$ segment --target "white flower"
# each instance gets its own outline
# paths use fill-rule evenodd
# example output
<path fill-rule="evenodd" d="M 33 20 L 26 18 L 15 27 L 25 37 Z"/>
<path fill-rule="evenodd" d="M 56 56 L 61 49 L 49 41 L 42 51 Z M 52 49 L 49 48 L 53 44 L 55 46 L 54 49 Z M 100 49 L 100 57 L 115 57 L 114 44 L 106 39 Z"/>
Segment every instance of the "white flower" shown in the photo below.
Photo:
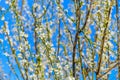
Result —
<path fill-rule="evenodd" d="M 46 34 L 45 36 L 45 33 L 43 33 L 40 35 L 41 39 L 45 38 Z"/>
<path fill-rule="evenodd" d="M 100 31 L 96 31 L 96 34 L 99 35 L 100 33 Z"/>
<path fill-rule="evenodd" d="M 73 22 L 69 19 L 68 20 L 68 21 L 71 25 Z"/>
<path fill-rule="evenodd" d="M 24 16 L 20 16 L 21 20 L 26 20 Z"/>
<path fill-rule="evenodd" d="M 29 67 L 29 69 L 32 73 L 34 71 L 32 67 Z"/>
<path fill-rule="evenodd" d="M 76 80 L 72 77 L 70 76 L 65 79 L 66 80 Z"/>
<path fill-rule="evenodd" d="M 35 4 L 34 2 L 33 7 L 36 8 L 38 4 L 36 2 Z"/>
<path fill-rule="evenodd" d="M 25 36 L 27 39 L 28 35 L 29 34 L 24 34 L 24 38 Z"/>
<path fill-rule="evenodd" d="M 19 62 L 22 64 L 26 64 L 27 62 L 27 60 L 25 59 L 23 59 Z"/>
<path fill-rule="evenodd" d="M 22 53 L 18 54 L 18 58 L 22 58 L 22 54 L 20 54 Z"/>
<path fill-rule="evenodd" d="M 4 8 L 0 9 L 4 11 L 6 9 Z"/>
<path fill-rule="evenodd" d="M 21 37 L 26 37 L 27 39 L 28 35 L 27 33 L 26 35 L 26 33 L 21 31 L 20 34 Z"/>
<path fill-rule="evenodd" d="M 1 19 L 3 22 L 5 19 L 5 17 L 3 15 Z"/>
<path fill-rule="evenodd" d="M 109 41 L 108 40 L 108 45 L 111 47 L 113 47 L 113 44 Z"/>
<path fill-rule="evenodd" d="M 110 32 L 112 36 L 116 34 L 115 33 L 114 31 L 110 31 Z"/>
<path fill-rule="evenodd" d="M 38 8 L 36 9 L 40 10 L 40 5 L 38 3 L 34 3 L 33 6 L 33 8 Z M 43 5 L 43 7 L 44 7 L 44 6 Z"/>
<path fill-rule="evenodd" d="M 4 42 L 3 41 L 3 39 L 0 39 L 0 43 Z"/>
<path fill-rule="evenodd" d="M 37 80 L 37 75 L 33 74 L 29 76 L 30 80 L 35 79 L 33 80 Z"/>
<path fill-rule="evenodd" d="M 3 54 L 8 57 L 9 56 L 11 56 L 6 52 Z"/>
<path fill-rule="evenodd" d="M 46 6 L 44 6 L 43 7 L 46 11 Z"/>
<path fill-rule="evenodd" d="M 104 62 L 108 61 L 108 56 L 105 54 L 103 54 L 102 58 Z"/>
<path fill-rule="evenodd" d="M 65 0 L 60 0 L 61 3 L 65 2 L 63 1 Z"/>
<path fill-rule="evenodd" d="M 58 13 L 58 17 L 60 17 L 60 19 L 63 15 L 62 11 L 61 11 L 59 12 Z"/>
<path fill-rule="evenodd" d="M 9 1 L 6 0 L 5 3 L 8 4 L 9 4 Z"/>

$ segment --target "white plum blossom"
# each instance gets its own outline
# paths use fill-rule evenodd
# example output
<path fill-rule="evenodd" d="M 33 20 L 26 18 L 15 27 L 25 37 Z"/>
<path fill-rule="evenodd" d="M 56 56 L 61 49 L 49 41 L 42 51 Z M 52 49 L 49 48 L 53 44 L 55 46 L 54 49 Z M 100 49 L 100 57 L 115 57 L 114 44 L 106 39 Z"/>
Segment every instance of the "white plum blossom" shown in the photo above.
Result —
<path fill-rule="evenodd" d="M 103 0 L 105 1 L 97 0 L 87 0 L 89 1 L 81 0 L 24 0 L 2 0 L 0 3 L 1 6 L 0 17 L 1 21 L 0 26 L 0 51 L 2 55 L 0 57 L 0 61 L 4 61 L 3 67 L 2 69 L 0 65 L 0 79 L 4 80 L 6 78 L 2 79 L 6 74 L 12 73 L 9 77 L 13 77 L 17 80 L 60 80 L 78 80 L 83 78 L 85 79 L 92 79 L 96 77 L 96 79 L 110 79 L 109 75 L 112 76 L 112 71 L 113 67 L 118 72 L 117 66 L 119 57 L 120 49 L 119 50 L 120 45 L 119 22 L 119 5 L 117 6 L 115 0 Z M 12 79 L 7 76 L 7 79 L 13 80 Z M 5 3 L 4 7 L 1 7 Z M 120 72 L 116 73 L 120 75 Z M 96 76 L 91 76 L 95 74 Z"/>
<path fill-rule="evenodd" d="M 3 15 L 1 19 L 3 22 L 5 19 L 5 17 Z"/>

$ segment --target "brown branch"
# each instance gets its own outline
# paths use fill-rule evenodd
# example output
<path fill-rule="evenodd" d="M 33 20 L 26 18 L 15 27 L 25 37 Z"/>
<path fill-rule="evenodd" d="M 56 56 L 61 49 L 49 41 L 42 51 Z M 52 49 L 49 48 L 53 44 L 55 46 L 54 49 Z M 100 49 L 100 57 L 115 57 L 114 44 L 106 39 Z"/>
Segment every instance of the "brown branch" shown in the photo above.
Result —
<path fill-rule="evenodd" d="M 60 28 L 60 18 L 58 22 L 59 22 L 58 25 L 59 23 L 58 28 L 58 45 L 57 56 L 59 54 L 60 46 L 60 35 L 61 37 L 60 31 L 61 33 Z M 60 0 L 58 2 L 58 4 L 60 4 Z M 59 12 L 57 13 L 60 13 L 60 9 Z"/>
<path fill-rule="evenodd" d="M 104 76 L 110 71 L 118 65 L 118 61 L 115 63 L 111 64 L 109 68 L 103 72 L 105 73 L 103 74 L 101 74 L 97 75 L 97 80 L 100 78 L 102 78 Z"/>
<path fill-rule="evenodd" d="M 98 65 L 97 76 L 99 74 L 102 61 L 102 57 L 104 46 L 105 41 L 106 33 L 108 27 L 109 21 L 106 21 L 108 22 L 104 24 L 105 28 L 103 34 L 104 34 L 101 41 L 101 47 L 99 57 Z M 109 20 L 111 9 L 111 8 L 110 6 L 108 13 L 108 18 L 107 16 L 108 20 Z"/>
<path fill-rule="evenodd" d="M 43 14 L 37 19 L 41 19 L 47 12 L 50 5 L 51 0 L 50 0 L 47 6 L 46 5 L 46 10 L 45 8 Z"/>
<path fill-rule="evenodd" d="M 15 50 L 12 45 L 11 40 L 10 42 L 10 37 L 7 31 L 6 34 L 6 35 L 8 39 L 8 43 L 9 43 L 12 54 L 13 55 L 18 66 L 18 68 L 20 72 L 23 79 L 24 80 L 25 80 L 24 74 L 23 74 L 21 69 L 20 64 L 16 55 Z M 7 26 L 5 22 L 4 23 L 5 31 L 7 28 Z"/>
<path fill-rule="evenodd" d="M 76 71 L 75 68 L 75 61 L 76 51 L 76 47 L 79 34 L 78 30 L 80 25 L 80 9 L 79 11 L 80 7 L 81 6 L 77 5 L 76 14 L 76 19 L 77 17 L 76 21 L 76 25 L 77 33 L 75 35 L 75 39 L 73 45 L 73 54 L 72 59 L 73 57 L 72 62 L 73 77 L 75 78 Z M 75 4 L 77 4 L 76 2 Z"/>
<path fill-rule="evenodd" d="M 64 18 L 62 18 L 64 24 L 67 29 L 68 33 L 69 33 L 72 45 L 73 45 L 73 39 L 72 34 L 65 22 Z M 70 24 L 70 26 L 71 26 L 71 25 Z"/>
<path fill-rule="evenodd" d="M 75 35 L 75 39 L 73 45 L 73 57 L 72 66 L 73 70 L 72 68 L 73 72 L 73 76 L 74 78 L 76 73 L 75 68 L 75 62 L 76 48 L 77 42 L 79 34 L 80 33 L 84 30 L 87 24 L 87 20 L 88 20 L 91 9 L 91 5 L 90 3 L 90 8 L 88 10 L 86 17 L 85 22 L 82 28 L 79 30 L 80 20 L 80 12 L 79 8 L 80 10 L 80 6 L 81 5 L 77 6 L 76 13 L 76 19 L 77 17 L 76 22 L 77 24 L 76 25 L 77 33 Z"/>
<path fill-rule="evenodd" d="M 119 11 L 118 2 L 120 1 L 116 0 L 116 14 L 117 26 L 117 31 L 118 29 L 117 36 L 117 48 L 118 58 L 116 59 L 120 60 L 120 27 L 119 22 L 120 24 L 119 17 Z M 118 69 L 118 79 L 120 79 L 120 62 L 119 60 Z"/>

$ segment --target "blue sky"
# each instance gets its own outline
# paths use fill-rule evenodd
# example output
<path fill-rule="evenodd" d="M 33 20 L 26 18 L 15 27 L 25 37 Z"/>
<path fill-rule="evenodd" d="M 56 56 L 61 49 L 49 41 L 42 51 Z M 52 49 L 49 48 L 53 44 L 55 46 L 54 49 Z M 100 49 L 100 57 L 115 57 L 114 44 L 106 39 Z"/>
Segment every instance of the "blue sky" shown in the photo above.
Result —
<path fill-rule="evenodd" d="M 1 47 L 0 50 L 0 60 L 2 60 L 3 69 L 6 73 L 10 73 L 10 71 L 7 64 L 6 65 L 7 59 L 3 54 L 2 55 L 3 51 L 1 48 L 2 48 L 2 44 L 1 43 L 0 46 Z M 116 72 L 114 68 L 111 72 L 112 72 L 112 73 L 109 78 L 109 80 L 116 80 L 116 78 L 117 70 Z M 8 12 L 9 13 L 5 14 L 5 20 L 9 21 L 9 25 L 12 25 L 13 22 L 10 20 L 11 14 Z M 94 41 L 95 30 L 93 26 L 95 26 L 93 25 L 91 26 L 90 27 L 91 31 L 92 29 L 92 34 L 90 36 L 92 41 Z M 56 41 L 57 43 L 57 39 L 55 39 L 57 36 L 58 30 L 56 30 L 55 34 L 57 34 L 53 36 L 52 40 L 54 44 L 55 48 L 57 46 Z M 4 7 L 6 11 L 7 8 L 8 10 L 8 5 L 6 5 L 4 0 L 1 0 L 0 3 L 0 7 Z M 67 9 L 69 5 L 68 6 L 69 3 L 73 4 L 69 1 L 71 0 L 64 0 L 63 6 L 64 4 L 64 9 Z M 115 12 L 116 14 L 115 8 L 114 6 L 112 13 L 112 18 L 114 18 Z M 33 0 L 29 0 L 28 2 L 29 6 L 32 6 Z M 0 20 L 0 29 L 3 24 L 3 21 Z M 29 35 L 28 39 L 31 41 L 33 41 L 33 40 Z M 6 43 L 3 44 L 5 47 L 5 45 L 9 47 L 10 46 Z M 13 75 L 11 78 L 11 80 L 15 80 Z M 0 38 L 3 38 L 3 35 L 0 35 Z M 69 12 L 68 13 L 69 15 L 73 15 Z M 2 13 L 0 13 L 0 17 L 2 17 L 2 14 L 1 16 Z M 17 73 L 19 73 L 19 71 L 16 67 L 16 70 L 18 70 Z M 116 47 L 114 47 L 114 49 L 112 50 L 116 50 Z M 113 41 L 114 46 L 115 46 L 116 46 L 114 42 Z M 31 43 L 31 46 L 35 45 Z M 61 26 L 63 25 L 62 23 Z M 64 41 L 64 36 L 63 39 Z M 81 78 L 80 80 L 82 80 Z M 120 0 L 119 1 L 120 3 Z M 96 58 L 97 60 L 97 57 Z"/>

